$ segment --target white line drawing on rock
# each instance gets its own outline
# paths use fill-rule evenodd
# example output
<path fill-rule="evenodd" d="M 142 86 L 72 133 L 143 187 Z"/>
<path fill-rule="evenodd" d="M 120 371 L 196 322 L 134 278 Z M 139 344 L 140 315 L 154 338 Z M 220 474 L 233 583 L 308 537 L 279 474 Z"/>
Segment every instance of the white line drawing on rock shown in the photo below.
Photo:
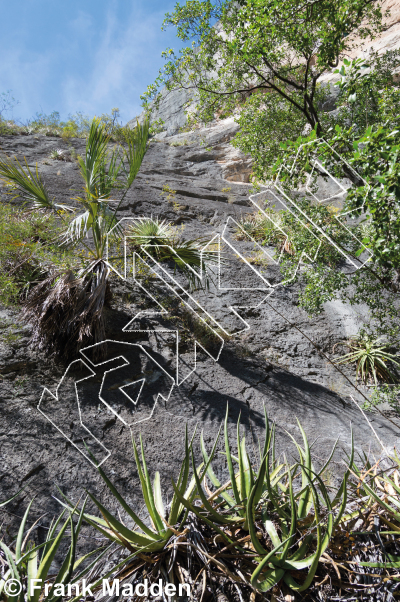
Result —
<path fill-rule="evenodd" d="M 46 387 L 43 388 L 42 394 L 37 407 L 38 411 L 58 430 L 70 444 L 78 450 L 92 465 L 96 466 L 89 455 L 83 452 L 69 436 L 65 432 L 61 427 L 54 422 L 42 408 L 44 398 L 47 393 L 54 399 L 58 401 L 59 399 L 59 390 L 69 373 L 72 367 L 79 365 L 80 368 L 85 367 L 90 373 L 90 374 L 80 379 L 74 381 L 75 392 L 80 424 L 87 432 L 89 437 L 91 437 L 104 451 L 106 455 L 100 463 L 101 464 L 110 457 L 111 453 L 84 423 L 81 411 L 80 399 L 77 385 L 81 382 L 90 378 L 96 374 L 83 360 L 79 359 L 70 363 L 57 386 L 55 394 L 53 393 Z"/>
<path fill-rule="evenodd" d="M 174 379 L 166 371 L 147 351 L 142 345 L 135 343 L 124 342 L 112 340 L 106 340 L 101 343 L 89 346 L 79 351 L 85 358 L 89 362 L 95 367 L 105 366 L 116 359 L 121 359 L 124 363 L 116 367 L 104 371 L 100 388 L 99 397 L 100 401 L 126 426 L 131 427 L 142 422 L 150 419 L 153 415 L 156 406 L 160 399 L 163 399 L 165 403 L 168 402 L 175 384 Z M 103 393 L 105 382 L 107 375 L 125 366 L 129 366 L 130 362 L 124 355 L 114 356 L 103 361 L 97 362 L 93 362 L 88 356 L 87 352 L 104 343 L 115 343 L 122 347 L 125 345 L 129 347 L 135 347 L 140 349 L 142 353 L 148 357 L 151 361 L 155 363 L 158 369 L 163 373 L 165 377 L 171 381 L 169 390 L 165 396 L 160 392 L 158 393 L 150 414 L 148 418 L 145 418 L 129 423 L 115 411 L 113 407 L 104 399 Z M 146 381 L 146 376 L 121 386 L 117 389 L 136 407 Z M 139 391 L 134 399 L 124 390 L 137 383 L 141 383 Z"/>
<path fill-rule="evenodd" d="M 130 257 L 128 241 L 133 236 L 124 236 L 123 253 L 117 265 L 109 254 L 109 246 L 112 230 L 107 238 L 107 266 L 123 280 L 132 279 L 157 307 L 157 309 L 141 310 L 123 327 L 122 332 L 155 333 L 167 335 L 174 338 L 175 360 L 174 377 L 167 373 L 163 368 L 141 345 L 113 340 L 109 341 L 121 345 L 137 346 L 172 382 L 167 394 L 158 393 L 148 417 L 128 423 L 103 397 L 103 387 L 108 374 L 124 366 L 129 366 L 129 360 L 122 354 L 102 362 L 93 363 L 88 356 L 88 352 L 99 344 L 89 346 L 81 350 L 82 357 L 94 367 L 104 366 L 116 359 L 123 361 L 122 365 L 104 371 L 98 398 L 114 416 L 130 429 L 141 422 L 150 420 L 160 398 L 167 403 L 175 386 L 181 386 L 197 368 L 197 354 L 199 348 L 217 363 L 222 352 L 226 338 L 232 337 L 249 330 L 251 326 L 241 314 L 247 311 L 257 309 L 279 288 L 294 279 L 304 259 L 314 262 L 324 239 L 330 244 L 357 270 L 372 259 L 372 253 L 357 239 L 358 244 L 364 246 L 366 258 L 362 261 L 355 259 L 304 212 L 294 199 L 289 197 L 280 182 L 278 173 L 277 180 L 260 192 L 249 196 L 250 203 L 278 228 L 288 241 L 288 235 L 272 217 L 264 211 L 265 199 L 270 195 L 269 201 L 275 201 L 291 212 L 304 228 L 311 224 L 313 229 L 309 229 L 319 242 L 313 258 L 303 251 L 290 278 L 274 284 L 257 269 L 229 239 L 229 227 L 243 229 L 240 223 L 229 215 L 221 232 L 214 235 L 201 250 L 201 257 L 212 244 L 218 247 L 217 275 L 217 291 L 247 292 L 250 300 L 254 292 L 265 293 L 259 302 L 240 305 L 230 305 L 226 308 L 241 322 L 242 328 L 233 334 L 226 329 L 218 317 L 214 315 L 181 284 L 175 277 L 142 246 L 140 253 L 134 251 Z M 92 377 L 95 373 L 90 366 L 81 360 L 77 360 L 69 365 L 54 394 L 45 387 L 37 408 L 69 442 L 95 466 L 100 466 L 112 454 L 93 434 L 83 422 L 77 384 Z M 214 355 L 195 339 L 191 368 L 185 375 L 181 375 L 179 352 L 179 330 L 162 328 L 146 329 L 135 328 L 142 318 L 168 317 L 168 312 L 141 281 L 138 275 L 138 263 L 145 267 L 171 293 L 208 328 L 221 343 Z M 49 393 L 54 399 L 58 399 L 58 390 L 70 369 L 76 362 L 81 362 L 92 374 L 74 383 L 81 425 L 107 454 L 98 465 L 75 444 L 57 424 L 47 416 L 41 407 L 44 394 Z M 305 190 L 317 203 L 330 203 L 334 200 L 344 199 L 348 188 L 330 173 L 317 158 L 312 161 L 312 168 L 305 186 Z M 222 281 L 223 270 L 222 249 L 225 244 L 255 275 L 259 286 L 225 286 Z M 338 192 L 321 200 L 310 186 L 316 169 L 330 178 L 338 188 Z M 146 378 L 141 378 L 117 388 L 135 407 L 139 404 Z M 333 150 L 327 142 L 319 140 L 306 143 L 300 147 L 290 168 L 283 166 L 289 173 L 294 170 L 302 149 L 308 145 L 315 145 L 317 153 L 319 145 L 327 145 L 351 171 L 351 166 Z M 263 254 L 272 265 L 278 266 L 283 255 L 283 249 L 277 258 L 249 235 L 245 234 L 259 252 Z M 115 229 L 130 223 L 141 221 L 146 217 L 121 218 Z M 200 280 L 205 281 L 201 261 L 198 271 L 186 263 L 186 267 Z M 139 391 L 134 399 L 125 391 L 131 386 L 141 383 Z M 334 217 L 351 219 L 351 212 L 340 212 Z M 341 224 L 354 237 L 349 229 Z M 202 312 L 205 318 L 197 312 Z"/>
<path fill-rule="evenodd" d="M 80 351 L 86 361 L 79 359 L 70 363 L 63 376 L 57 386 L 55 394 L 51 392 L 46 386 L 43 391 L 37 409 L 65 438 L 76 449 L 95 467 L 100 466 L 110 457 L 111 453 L 89 428 L 85 422 L 85 416 L 82 410 L 81 401 L 77 384 L 96 376 L 94 368 L 105 367 L 118 359 L 122 361 L 118 366 L 103 371 L 99 394 L 99 400 L 121 423 L 132 431 L 132 427 L 143 422 L 151 419 L 158 403 L 162 400 L 167 404 L 175 384 L 174 380 L 154 358 L 140 344 L 110 340 L 106 340 L 101 343 L 89 346 Z M 148 416 L 139 420 L 128 422 L 108 403 L 103 394 L 106 379 L 109 374 L 119 369 L 130 365 L 129 360 L 122 354 L 110 357 L 103 361 L 95 362 L 90 359 L 88 352 L 105 343 L 116 343 L 120 348 L 124 346 L 139 348 L 142 353 L 148 357 L 150 361 L 156 364 L 157 369 L 161 371 L 166 379 L 170 381 L 169 389 L 166 393 L 158 392 Z M 85 453 L 66 433 L 66 429 L 57 424 L 43 409 L 43 401 L 46 394 L 59 401 L 59 390 L 73 367 L 83 367 L 90 371 L 88 375 L 74 380 L 74 385 L 80 426 L 87 432 L 88 439 L 94 441 L 103 450 L 105 455 L 100 462 L 95 462 L 89 453 Z M 140 396 L 146 383 L 146 375 L 142 378 L 119 386 L 118 390 L 131 402 L 134 407 L 138 404 Z M 141 383 L 136 398 L 132 398 L 127 392 L 128 387 Z"/>

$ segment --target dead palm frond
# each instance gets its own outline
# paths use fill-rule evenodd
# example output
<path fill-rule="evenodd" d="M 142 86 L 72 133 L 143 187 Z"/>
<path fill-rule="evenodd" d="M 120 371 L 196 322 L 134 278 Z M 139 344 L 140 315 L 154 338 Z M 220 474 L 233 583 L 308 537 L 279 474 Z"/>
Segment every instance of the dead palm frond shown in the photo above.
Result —
<path fill-rule="evenodd" d="M 63 273 L 56 273 L 36 286 L 30 295 L 23 309 L 24 317 L 33 326 L 32 342 L 37 348 L 66 357 L 73 357 L 79 349 L 91 342 L 98 343 L 105 339 L 105 326 L 104 307 L 111 301 L 111 293 L 108 281 L 108 269 L 104 262 L 98 262 L 96 266 L 91 264 L 85 273 L 77 277 L 71 269 Z"/>

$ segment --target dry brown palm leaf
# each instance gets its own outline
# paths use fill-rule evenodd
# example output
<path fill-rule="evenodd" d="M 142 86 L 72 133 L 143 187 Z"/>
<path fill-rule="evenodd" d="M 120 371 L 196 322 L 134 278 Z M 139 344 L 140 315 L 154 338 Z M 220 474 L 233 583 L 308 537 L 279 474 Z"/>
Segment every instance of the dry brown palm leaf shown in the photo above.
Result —
<path fill-rule="evenodd" d="M 294 255 L 295 251 L 293 243 L 287 237 L 284 242 L 280 244 L 279 249 L 281 253 L 282 251 L 292 256 Z"/>
<path fill-rule="evenodd" d="M 23 311 L 25 320 L 33 326 L 32 344 L 39 349 L 46 349 L 50 354 L 54 354 L 65 360 L 75 357 L 80 348 L 86 345 L 98 343 L 105 339 L 105 327 L 104 308 L 110 300 L 110 291 L 107 279 L 108 271 L 103 262 L 98 262 L 95 266 L 91 266 L 91 270 L 79 277 L 70 270 L 64 273 L 55 273 L 34 288 L 28 298 Z"/>

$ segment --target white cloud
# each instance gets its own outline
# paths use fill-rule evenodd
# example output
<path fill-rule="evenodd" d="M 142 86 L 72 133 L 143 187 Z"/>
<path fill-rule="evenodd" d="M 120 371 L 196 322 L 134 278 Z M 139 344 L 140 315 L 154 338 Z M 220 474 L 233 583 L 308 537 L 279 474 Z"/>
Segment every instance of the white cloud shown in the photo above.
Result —
<path fill-rule="evenodd" d="M 83 5 L 83 9 L 67 8 L 67 18 L 45 22 L 49 35 L 35 37 L 36 23 L 28 18 L 22 19 L 0 39 L 0 93 L 11 88 L 14 97 L 21 102 L 14 110 L 14 116 L 21 115 L 25 120 L 38 111 L 49 113 L 54 110 L 59 111 L 64 119 L 71 113 L 81 111 L 90 115 L 110 112 L 113 107 L 120 107 L 122 119 L 127 121 L 141 112 L 140 96 L 155 79 L 162 64 L 161 51 L 169 45 L 176 45 L 174 32 L 161 33 L 161 25 L 165 12 L 173 7 L 174 0 L 166 0 L 161 10 L 150 12 L 155 3 L 148 0 L 113 0 L 104 3 L 98 0 Z M 40 20 L 48 16 L 42 3 L 35 17 Z M 128 1 L 131 8 L 130 14 L 126 9 Z"/>
<path fill-rule="evenodd" d="M 141 112 L 140 95 L 155 78 L 162 63 L 161 51 L 168 43 L 168 36 L 162 36 L 160 29 L 164 13 L 163 11 L 147 15 L 132 12 L 127 23 L 123 24 L 117 20 L 111 5 L 107 17 L 107 28 L 103 35 L 96 40 L 97 48 L 95 49 L 90 77 L 85 79 L 81 76 L 71 74 L 63 85 L 63 94 L 66 110 L 71 113 L 80 110 L 89 113 L 110 112 L 113 107 L 119 107 L 123 118 L 127 121 Z"/>

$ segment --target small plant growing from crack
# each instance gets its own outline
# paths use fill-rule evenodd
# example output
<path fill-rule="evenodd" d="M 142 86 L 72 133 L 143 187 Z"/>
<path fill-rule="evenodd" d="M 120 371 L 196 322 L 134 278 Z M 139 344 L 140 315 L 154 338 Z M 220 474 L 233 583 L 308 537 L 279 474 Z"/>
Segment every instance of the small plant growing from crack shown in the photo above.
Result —
<path fill-rule="evenodd" d="M 165 199 L 170 200 L 174 198 L 176 194 L 176 190 L 173 190 L 168 184 L 164 184 L 162 189 L 161 196 L 166 195 L 167 195 Z"/>

